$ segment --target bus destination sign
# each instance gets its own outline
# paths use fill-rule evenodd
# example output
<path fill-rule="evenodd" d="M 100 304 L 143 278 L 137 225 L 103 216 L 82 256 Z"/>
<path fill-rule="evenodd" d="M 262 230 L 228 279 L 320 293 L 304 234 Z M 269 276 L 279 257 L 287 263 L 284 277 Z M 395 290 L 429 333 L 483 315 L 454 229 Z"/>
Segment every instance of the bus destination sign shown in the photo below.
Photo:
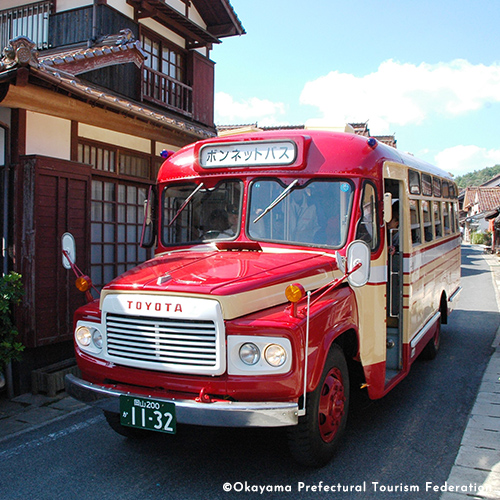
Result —
<path fill-rule="evenodd" d="M 287 141 L 259 142 L 217 143 L 204 145 L 200 150 L 199 155 L 200 165 L 204 168 L 226 168 L 249 167 L 272 166 L 285 166 L 292 165 L 295 161 L 297 157 L 297 147 L 294 141 L 285 140 Z"/>

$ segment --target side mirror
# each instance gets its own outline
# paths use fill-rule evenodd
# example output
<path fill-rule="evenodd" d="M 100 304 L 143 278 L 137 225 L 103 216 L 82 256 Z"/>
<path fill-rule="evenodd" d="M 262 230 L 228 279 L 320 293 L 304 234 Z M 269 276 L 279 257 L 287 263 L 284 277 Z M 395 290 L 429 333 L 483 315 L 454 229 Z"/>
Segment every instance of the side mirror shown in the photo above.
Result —
<path fill-rule="evenodd" d="M 68 270 L 72 269 L 72 265 L 76 260 L 76 246 L 74 236 L 70 233 L 67 232 L 62 235 L 61 243 L 62 247 L 62 264 L 64 268 Z"/>
<path fill-rule="evenodd" d="M 345 274 L 346 270 L 345 269 L 345 259 L 337 250 L 336 253 L 335 253 L 337 265 L 342 274 Z"/>
<path fill-rule="evenodd" d="M 356 240 L 349 245 L 346 252 L 346 262 L 349 284 L 354 287 L 362 287 L 368 282 L 370 274 L 371 252 L 370 248 L 366 242 L 360 240 Z M 353 271 L 359 264 L 361 264 L 359 268 Z"/>
<path fill-rule="evenodd" d="M 384 221 L 387 225 L 392 219 L 392 194 L 390 193 L 386 193 L 384 194 L 383 205 Z"/>
<path fill-rule="evenodd" d="M 155 215 L 156 201 L 156 192 L 151 185 L 147 197 L 144 202 L 144 217 L 142 230 L 140 244 L 141 248 L 149 248 L 153 246 L 156 240 L 156 229 L 155 225 L 156 221 Z"/>

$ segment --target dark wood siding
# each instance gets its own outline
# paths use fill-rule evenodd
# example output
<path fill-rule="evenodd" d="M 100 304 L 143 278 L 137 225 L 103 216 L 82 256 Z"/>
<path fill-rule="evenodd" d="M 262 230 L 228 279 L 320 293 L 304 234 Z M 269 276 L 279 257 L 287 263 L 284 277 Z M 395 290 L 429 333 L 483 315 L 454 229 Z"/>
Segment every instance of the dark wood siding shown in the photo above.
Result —
<path fill-rule="evenodd" d="M 85 42 L 92 39 L 92 26 L 93 6 L 88 6 L 83 8 L 75 9 L 54 14 L 49 18 L 49 47 L 57 47 Z M 119 33 L 123 29 L 128 28 L 132 30 L 136 39 L 138 39 L 138 25 L 134 21 L 112 8 L 106 5 L 97 5 L 97 17 L 96 21 L 97 31 L 97 38 Z"/>
<path fill-rule="evenodd" d="M 66 232 L 71 232 L 75 238 L 77 247 L 77 264 L 80 269 L 87 270 L 89 266 L 89 212 L 91 177 L 91 170 L 89 166 L 55 159 L 38 157 L 23 157 L 17 170 L 19 184 L 16 219 L 22 226 L 17 238 L 17 253 L 20 257 L 16 264 L 16 270 L 22 274 L 25 292 L 18 323 L 23 343 L 28 347 L 38 347 L 72 339 L 72 316 L 77 307 L 84 303 L 85 297 L 74 286 L 75 275 L 62 267 L 61 236 Z"/>
<path fill-rule="evenodd" d="M 140 101 L 141 95 L 141 69 L 136 66 L 132 63 L 124 64 L 107 67 L 79 75 L 79 77 L 87 81 L 101 86 L 117 92 L 133 100 Z"/>
<path fill-rule="evenodd" d="M 209 59 L 196 52 L 192 52 L 192 71 L 191 75 L 193 91 L 193 119 L 207 126 L 214 126 L 214 63 Z"/>

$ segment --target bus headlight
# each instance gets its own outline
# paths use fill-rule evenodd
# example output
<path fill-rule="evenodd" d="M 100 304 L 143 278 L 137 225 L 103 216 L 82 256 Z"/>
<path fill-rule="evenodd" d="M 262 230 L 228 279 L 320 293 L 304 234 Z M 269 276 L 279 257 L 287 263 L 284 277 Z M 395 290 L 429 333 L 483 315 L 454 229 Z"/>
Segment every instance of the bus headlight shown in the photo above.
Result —
<path fill-rule="evenodd" d="M 102 334 L 99 329 L 94 329 L 93 333 L 92 334 L 92 340 L 94 344 L 98 349 L 102 349 L 103 343 L 103 339 Z"/>
<path fill-rule="evenodd" d="M 260 357 L 260 350 L 255 344 L 251 343 L 245 343 L 240 347 L 239 354 L 241 361 L 247 365 L 255 365 L 259 361 Z"/>
<path fill-rule="evenodd" d="M 78 342 L 80 344 L 83 346 L 89 346 L 92 338 L 92 335 L 90 330 L 91 329 L 86 326 L 81 326 L 76 329 L 75 335 Z"/>
<path fill-rule="evenodd" d="M 292 367 L 292 345 L 290 339 L 285 337 L 271 336 L 247 335 L 227 335 L 227 370 L 229 375 L 244 375 L 249 376 L 285 374 L 291 371 Z"/>
<path fill-rule="evenodd" d="M 270 344 L 266 349 L 264 353 L 264 357 L 267 362 L 270 365 L 274 367 L 279 367 L 283 365 L 286 360 L 286 352 L 284 348 L 280 345 L 276 344 Z"/>
<path fill-rule="evenodd" d="M 103 334 L 99 324 L 95 326 L 88 324 L 82 323 L 76 325 L 75 336 L 76 342 L 81 349 L 87 353 L 97 355 L 101 354 L 103 347 Z"/>

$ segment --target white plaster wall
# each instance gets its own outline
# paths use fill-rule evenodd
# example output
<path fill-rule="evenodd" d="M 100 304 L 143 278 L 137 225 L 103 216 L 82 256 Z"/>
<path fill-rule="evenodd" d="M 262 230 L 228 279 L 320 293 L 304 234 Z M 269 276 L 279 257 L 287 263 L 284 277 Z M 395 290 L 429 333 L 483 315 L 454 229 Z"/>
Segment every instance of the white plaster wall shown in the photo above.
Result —
<path fill-rule="evenodd" d="M 78 135 L 81 137 L 117 146 L 125 147 L 125 148 L 149 154 L 151 153 L 151 140 L 135 136 L 101 128 L 85 124 L 79 123 L 78 130 Z"/>
<path fill-rule="evenodd" d="M 155 153 L 156 156 L 160 156 L 160 153 L 164 150 L 174 151 L 178 151 L 180 148 L 176 146 L 165 143 L 156 142 Z"/>
<path fill-rule="evenodd" d="M 27 111 L 27 118 L 26 143 L 26 154 L 31 155 L 37 154 L 61 159 L 70 160 L 71 146 L 71 121 L 64 119 L 38 113 Z"/>
<path fill-rule="evenodd" d="M 134 10 L 132 6 L 128 4 L 127 4 L 125 0 L 107 0 L 107 4 L 120 12 L 128 17 L 132 19 L 134 19 Z"/>
<path fill-rule="evenodd" d="M 185 13 L 185 4 L 180 0 L 165 0 L 165 3 L 170 6 L 177 10 L 179 12 L 184 15 Z"/>
<path fill-rule="evenodd" d="M 204 29 L 206 29 L 206 24 L 203 20 L 203 19 L 196 9 L 195 9 L 193 5 L 189 8 L 189 19 L 197 24 Z"/>
<path fill-rule="evenodd" d="M 0 10 L 5 10 L 21 6 L 28 5 L 32 3 L 35 3 L 40 0 L 0 0 Z"/>
<path fill-rule="evenodd" d="M 181 37 L 172 31 L 150 18 L 140 19 L 140 24 L 144 25 L 161 36 L 171 41 L 181 47 L 185 49 L 185 39 Z"/>
<path fill-rule="evenodd" d="M 195 49 L 196 51 L 197 52 L 204 56 L 208 58 L 209 56 L 209 52 L 207 48 L 206 47 L 202 47 L 202 48 Z"/>
<path fill-rule="evenodd" d="M 93 4 L 93 0 L 57 0 L 56 5 L 56 12 L 61 12 L 74 9 L 80 7 L 88 6 Z"/>
<path fill-rule="evenodd" d="M 191 5 L 188 10 L 188 15 L 189 19 L 205 29 L 206 29 L 206 25 L 198 12 L 192 4 Z M 173 8 L 179 12 L 184 16 L 186 12 L 186 5 L 180 0 L 165 0 L 165 3 Z"/>

